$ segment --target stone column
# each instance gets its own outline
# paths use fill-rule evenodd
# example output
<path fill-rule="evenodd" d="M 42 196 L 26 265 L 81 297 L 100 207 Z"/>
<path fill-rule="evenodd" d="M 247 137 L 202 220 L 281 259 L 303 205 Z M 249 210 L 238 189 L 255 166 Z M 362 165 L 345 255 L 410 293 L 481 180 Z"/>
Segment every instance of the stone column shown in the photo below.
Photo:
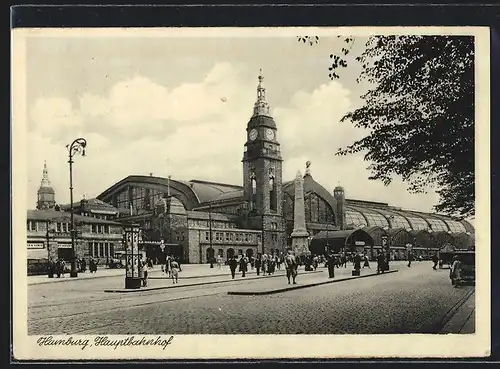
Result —
<path fill-rule="evenodd" d="M 48 245 L 48 254 L 50 258 L 52 258 L 53 261 L 56 261 L 58 257 L 58 247 L 57 242 L 51 240 Z"/>
<path fill-rule="evenodd" d="M 307 232 L 305 220 L 304 199 L 303 178 L 299 170 L 295 179 L 295 188 L 294 211 L 294 226 L 293 230 L 291 234 L 292 244 L 292 250 L 294 250 L 297 255 L 303 254 L 308 252 L 308 239 L 309 233 Z"/>

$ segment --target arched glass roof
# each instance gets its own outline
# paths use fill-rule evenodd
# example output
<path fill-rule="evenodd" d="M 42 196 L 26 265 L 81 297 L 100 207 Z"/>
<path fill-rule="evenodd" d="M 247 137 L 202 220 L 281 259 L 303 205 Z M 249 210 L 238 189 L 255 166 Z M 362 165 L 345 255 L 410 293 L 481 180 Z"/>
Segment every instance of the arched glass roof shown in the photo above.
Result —
<path fill-rule="evenodd" d="M 411 228 L 411 226 L 407 220 L 402 215 L 382 209 L 377 209 L 377 211 L 383 214 L 389 219 L 391 226 L 391 228 L 402 228 L 407 229 Z"/>
<path fill-rule="evenodd" d="M 347 208 L 346 209 L 346 223 L 358 226 L 358 225 L 362 226 L 366 226 L 368 225 L 365 218 L 363 216 L 360 212 Z"/>
<path fill-rule="evenodd" d="M 439 219 L 433 218 L 426 218 L 427 221 L 430 225 L 432 229 L 432 231 L 448 231 L 448 228 L 445 222 Z"/>
<path fill-rule="evenodd" d="M 383 228 L 388 227 L 389 227 L 389 224 L 387 220 L 383 215 L 372 210 L 368 208 L 349 207 L 357 211 L 362 213 L 364 215 L 368 222 L 368 226 L 379 226 Z"/>
<path fill-rule="evenodd" d="M 427 230 L 429 226 L 428 225 L 426 221 L 422 218 L 415 216 L 406 216 L 406 217 L 410 223 L 411 226 L 413 230 Z"/>
<path fill-rule="evenodd" d="M 453 220 L 443 220 L 447 223 L 450 228 L 451 232 L 458 232 L 456 233 L 463 232 L 467 232 L 467 231 L 464 225 L 461 223 L 457 221 Z"/>

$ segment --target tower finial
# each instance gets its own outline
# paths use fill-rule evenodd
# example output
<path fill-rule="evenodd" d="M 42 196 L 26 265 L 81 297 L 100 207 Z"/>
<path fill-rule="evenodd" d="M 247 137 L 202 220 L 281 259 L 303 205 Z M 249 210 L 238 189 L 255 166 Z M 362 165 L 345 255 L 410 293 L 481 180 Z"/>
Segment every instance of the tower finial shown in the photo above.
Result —
<path fill-rule="evenodd" d="M 48 172 L 46 160 L 44 160 L 44 165 L 42 179 L 40 187 L 50 187 L 50 181 L 48 177 Z"/>
<path fill-rule="evenodd" d="M 257 100 L 255 103 L 253 116 L 264 115 L 269 116 L 269 106 L 265 98 L 265 89 L 262 85 L 263 80 L 264 78 L 262 74 L 262 69 L 261 67 L 260 72 L 258 79 L 259 81 L 257 89 Z"/>

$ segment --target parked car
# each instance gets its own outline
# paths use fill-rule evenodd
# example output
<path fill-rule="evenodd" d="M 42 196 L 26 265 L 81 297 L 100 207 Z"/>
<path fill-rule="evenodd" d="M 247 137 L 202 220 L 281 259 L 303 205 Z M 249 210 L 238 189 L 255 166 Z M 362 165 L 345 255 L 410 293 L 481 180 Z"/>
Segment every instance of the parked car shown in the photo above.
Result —
<path fill-rule="evenodd" d="M 111 259 L 110 257 L 109 264 L 109 268 L 124 268 L 126 264 L 125 252 L 123 251 L 117 251 Z"/>
<path fill-rule="evenodd" d="M 475 251 L 456 251 L 455 254 L 459 259 L 461 263 L 461 284 L 468 283 L 475 283 Z"/>

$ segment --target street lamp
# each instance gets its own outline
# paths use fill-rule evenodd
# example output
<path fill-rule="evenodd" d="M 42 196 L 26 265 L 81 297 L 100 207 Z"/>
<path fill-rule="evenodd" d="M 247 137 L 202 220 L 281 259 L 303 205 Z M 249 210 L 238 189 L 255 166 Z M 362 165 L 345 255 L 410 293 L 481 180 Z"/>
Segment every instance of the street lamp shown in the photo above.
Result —
<path fill-rule="evenodd" d="M 210 243 L 209 247 L 210 253 L 209 251 L 209 256 L 210 268 L 214 268 L 214 262 L 213 264 L 214 254 L 212 238 L 212 204 L 213 203 L 209 202 L 209 243 Z"/>
<path fill-rule="evenodd" d="M 51 228 L 51 224 L 50 220 L 46 220 L 46 230 L 47 250 L 47 257 L 48 261 L 47 266 L 48 277 L 53 279 L 53 272 L 54 274 L 53 266 L 51 262 L 50 251 L 50 233 L 54 234 L 56 231 L 53 226 Z"/>
<path fill-rule="evenodd" d="M 65 145 L 69 153 L 69 159 L 70 185 L 70 204 L 71 226 L 71 245 L 72 251 L 71 266 L 70 277 L 77 277 L 78 275 L 76 265 L 75 236 L 74 220 L 73 197 L 72 169 L 73 159 L 73 155 L 78 154 L 85 156 L 85 150 L 87 143 L 84 138 L 77 138 L 69 145 Z"/>

